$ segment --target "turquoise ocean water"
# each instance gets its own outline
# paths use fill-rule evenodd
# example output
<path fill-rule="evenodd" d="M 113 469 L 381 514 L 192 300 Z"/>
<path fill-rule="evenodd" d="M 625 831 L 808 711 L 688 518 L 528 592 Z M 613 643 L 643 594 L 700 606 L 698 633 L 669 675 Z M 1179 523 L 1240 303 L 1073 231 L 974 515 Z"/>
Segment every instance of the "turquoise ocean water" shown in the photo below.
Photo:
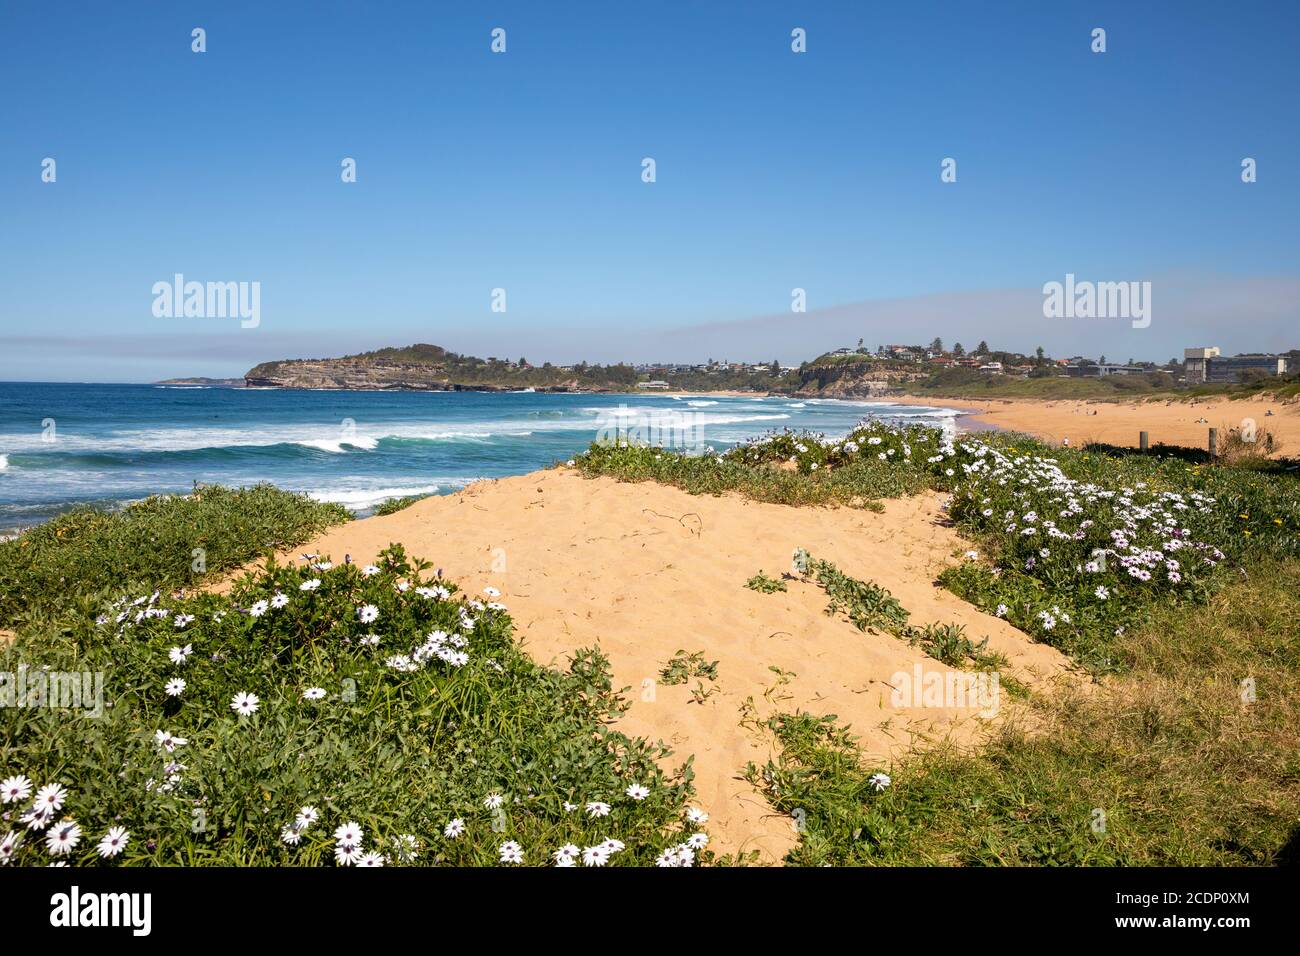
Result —
<path fill-rule="evenodd" d="M 938 424 L 953 419 L 952 410 L 878 402 L 718 396 L 503 393 L 336 392 L 131 385 L 0 383 L 0 532 L 40 522 L 79 502 L 118 505 L 157 492 L 188 492 L 196 482 L 245 485 L 261 481 L 345 505 L 363 514 L 388 497 L 451 492 L 476 479 L 525 473 L 571 457 L 613 422 L 679 422 L 682 430 L 718 449 L 773 429 L 792 428 L 842 435 L 864 416 Z"/>

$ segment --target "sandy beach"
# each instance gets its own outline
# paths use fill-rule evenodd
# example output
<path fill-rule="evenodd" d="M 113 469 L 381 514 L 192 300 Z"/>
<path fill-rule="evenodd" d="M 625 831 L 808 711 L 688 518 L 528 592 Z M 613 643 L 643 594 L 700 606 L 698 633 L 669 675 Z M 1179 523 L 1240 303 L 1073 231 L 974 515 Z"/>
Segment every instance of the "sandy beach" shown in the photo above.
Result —
<path fill-rule="evenodd" d="M 1285 404 L 1265 395 L 1246 400 L 1169 401 L 1165 400 L 1121 402 L 1065 400 L 995 399 L 941 399 L 904 396 L 897 401 L 968 410 L 973 420 L 1003 429 L 1021 432 L 1058 444 L 1067 439 L 1075 447 L 1091 442 L 1137 447 L 1140 431 L 1148 431 L 1150 443 L 1207 448 L 1209 427 L 1218 428 L 1221 441 L 1248 420 L 1253 421 L 1258 437 L 1265 431 L 1273 434 L 1277 449 L 1284 454 L 1295 454 L 1300 448 L 1300 403 Z"/>
<path fill-rule="evenodd" d="M 893 707 L 890 682 L 897 672 L 948 672 L 947 668 L 892 635 L 857 631 L 846 619 L 826 615 L 827 596 L 814 584 L 791 580 L 785 593 L 760 594 L 743 586 L 759 569 L 775 577 L 788 570 L 797 546 L 837 563 L 847 574 L 885 586 L 912 612 L 912 623 L 961 623 L 976 641 L 988 636 L 990 649 L 1005 654 L 1017 679 L 1036 687 L 1069 671 L 1064 656 L 934 585 L 934 574 L 969 548 L 944 519 L 937 493 L 887 502 L 883 512 L 760 504 L 735 496 L 697 497 L 669 487 L 584 478 L 564 468 L 505 479 L 479 482 L 454 495 L 428 498 L 394 515 L 349 522 L 285 557 L 307 552 L 366 563 L 391 542 L 403 542 L 409 553 L 429 559 L 471 593 L 489 585 L 500 589 L 526 649 L 538 661 L 563 665 L 574 650 L 598 644 L 611 659 L 616 686 L 629 686 L 630 709 L 620 722 L 621 730 L 671 744 L 676 763 L 694 754 L 698 802 L 710 813 L 714 848 L 722 853 L 757 850 L 763 862 L 776 863 L 797 839 L 790 820 L 773 814 L 767 801 L 741 778 L 747 762 L 763 763 L 771 754 L 771 737 L 757 725 L 777 710 L 835 714 L 861 736 L 866 758 L 885 762 L 912 747 L 945 740 L 974 743 L 989 724 L 976 708 Z M 699 651 L 719 663 L 716 690 L 699 703 L 688 684 L 664 685 L 658 673 L 678 650 Z M 1015 709 L 1003 691 L 997 720 L 1014 719 Z"/>

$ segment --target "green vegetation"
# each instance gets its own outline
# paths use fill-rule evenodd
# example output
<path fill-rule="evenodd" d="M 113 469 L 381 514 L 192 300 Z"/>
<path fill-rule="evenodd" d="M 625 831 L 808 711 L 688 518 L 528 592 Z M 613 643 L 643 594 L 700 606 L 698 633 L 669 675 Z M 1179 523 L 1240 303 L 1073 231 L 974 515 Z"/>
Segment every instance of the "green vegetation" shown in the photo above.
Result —
<path fill-rule="evenodd" d="M 458 354 L 430 344 L 417 344 L 406 347 L 390 348 L 337 358 L 281 360 L 259 364 L 247 372 L 245 378 L 250 384 L 316 388 L 392 387 L 399 388 L 444 388 L 457 386 L 473 388 L 511 389 L 558 387 L 621 390 L 633 388 L 638 379 L 636 371 L 629 365 L 588 365 L 585 361 L 566 369 L 551 365 L 531 366 L 522 356 L 519 360 L 491 357 L 486 359 Z"/>
<path fill-rule="evenodd" d="M 1158 607 L 1144 624 L 1121 635 L 1113 650 L 1125 673 L 1097 691 L 1034 699 L 1039 722 L 1032 728 L 1004 722 L 988 744 L 973 754 L 950 747 L 911 755 L 890 770 L 892 782 L 879 790 L 849 731 L 831 718 L 783 714 L 769 723 L 783 749 L 780 758 L 746 774 L 768 793 L 775 807 L 803 822 L 802 840 L 787 859 L 796 865 L 1204 865 L 1293 864 L 1300 806 L 1300 764 L 1296 760 L 1300 711 L 1300 560 L 1258 565 L 1246 580 L 1237 575 L 1195 614 L 1175 607 Z"/>
<path fill-rule="evenodd" d="M 783 747 L 780 757 L 746 775 L 801 826 L 802 839 L 787 859 L 794 864 L 897 865 L 956 864 L 1236 865 L 1294 862 L 1300 812 L 1300 545 L 1300 470 L 1295 462 L 1265 458 L 1248 447 L 1213 463 L 1196 450 L 1055 449 L 1020 435 L 981 435 L 948 443 L 934 430 L 892 428 L 868 421 L 841 440 L 779 432 L 731 450 L 707 466 L 726 474 L 729 488 L 762 490 L 778 462 L 788 483 L 781 492 L 786 501 L 826 503 L 832 477 L 868 460 L 951 495 L 950 518 L 979 547 L 940 577 L 951 591 L 1064 651 L 1103 679 L 1100 688 L 1031 696 L 1032 721 L 1003 720 L 988 743 L 973 753 L 949 746 L 912 754 L 888 771 L 865 762 L 850 732 L 831 716 L 780 713 L 767 724 Z M 805 571 L 818 570 L 836 609 L 909 640 L 948 665 L 1001 670 L 1004 662 L 955 626 L 910 627 L 902 607 L 880 619 L 888 594 L 801 554 Z M 611 455 L 593 449 L 583 467 L 640 481 L 684 467 L 655 452 L 649 466 L 636 448 Z M 705 481 L 680 481 L 688 491 L 712 491 Z M 1024 699 L 1027 691 L 1001 675 L 1007 691 Z"/>
<path fill-rule="evenodd" d="M 687 683 L 691 678 L 717 679 L 718 661 L 707 662 L 702 651 L 688 653 L 680 648 L 660 672 L 661 683 L 672 685 Z"/>
<path fill-rule="evenodd" d="M 796 471 L 773 467 L 755 468 L 731 455 L 690 456 L 639 446 L 593 445 L 590 450 L 576 457 L 575 464 L 586 477 L 609 476 L 622 481 L 654 481 L 683 489 L 689 493 L 720 495 L 731 491 L 758 501 L 796 506 L 835 504 L 880 511 L 878 499 L 898 497 L 924 490 L 928 481 L 919 470 L 911 472 L 869 460 L 860 460 L 843 469 L 824 470 L 811 481 Z"/>
<path fill-rule="evenodd" d="M 1166 372 L 1109 376 L 1092 378 L 1072 377 L 1057 374 L 1023 379 L 984 374 L 969 368 L 950 368 L 933 374 L 907 387 L 914 395 L 953 398 L 1009 398 L 1101 400 L 1127 401 L 1146 398 L 1166 398 L 1177 393 L 1178 387 L 1173 376 Z"/>
<path fill-rule="evenodd" d="M 388 499 L 380 503 L 373 511 L 375 516 L 381 516 L 393 514 L 406 509 L 429 495 L 417 495 L 397 498 Z"/>
<path fill-rule="evenodd" d="M 768 577 L 761 570 L 746 582 L 746 588 L 764 593 L 784 592 L 788 590 L 786 583 L 782 580 Z"/>
<path fill-rule="evenodd" d="M 875 628 L 895 634 L 906 633 L 909 613 L 889 592 L 872 582 L 865 582 L 849 577 L 833 564 L 825 560 L 810 559 L 807 564 L 808 574 L 831 598 L 825 612 L 831 616 L 842 612 L 857 629 Z"/>
<path fill-rule="evenodd" d="M 83 614 L 30 628 L 0 652 L 0 671 L 28 675 L 28 699 L 0 709 L 0 743 L 7 786 L 25 790 L 9 835 L 0 837 L 3 861 L 42 866 L 56 858 L 75 864 L 300 865 L 511 864 L 534 865 L 683 865 L 711 860 L 690 808 L 690 761 L 670 776 L 661 769 L 667 750 L 609 729 L 627 702 L 611 683 L 608 661 L 596 650 L 577 651 L 564 671 L 535 665 L 519 648 L 507 612 L 470 600 L 394 546 L 365 569 L 349 563 L 270 567 L 239 580 L 230 595 L 130 592 L 105 607 L 97 622 Z M 102 696 L 77 697 L 80 713 L 51 679 L 84 673 L 101 678 Z M 130 832 L 122 852 L 101 859 L 95 845 L 116 826 Z M 34 789 L 62 798 L 52 814 L 25 809 Z M 83 537 L 63 546 L 85 568 L 98 546 Z M 129 566 L 144 571 L 139 552 L 122 553 Z"/>
<path fill-rule="evenodd" d="M 88 608 L 104 590 L 136 584 L 153 588 L 173 588 L 195 584 L 207 573 L 230 571 L 265 552 L 301 544 L 328 527 L 349 520 L 351 516 L 341 505 L 317 503 L 304 496 L 283 492 L 267 484 L 243 489 L 201 485 L 188 495 L 154 496 L 115 512 L 89 507 L 77 508 L 0 545 L 0 620 L 15 627 L 70 608 Z"/>

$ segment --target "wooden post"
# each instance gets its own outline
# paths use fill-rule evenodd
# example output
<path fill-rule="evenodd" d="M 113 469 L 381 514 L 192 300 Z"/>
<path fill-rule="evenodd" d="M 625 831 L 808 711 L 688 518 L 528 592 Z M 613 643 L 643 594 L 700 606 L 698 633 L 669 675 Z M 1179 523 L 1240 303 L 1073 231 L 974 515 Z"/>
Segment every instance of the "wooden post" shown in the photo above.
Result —
<path fill-rule="evenodd" d="M 1140 431 L 1139 438 L 1140 450 L 1144 452 L 1148 451 L 1149 445 L 1149 437 L 1147 431 Z"/>
<path fill-rule="evenodd" d="M 1218 449 L 1218 435 L 1217 428 L 1209 428 L 1208 444 L 1209 452 L 1211 458 L 1217 457 Z"/>

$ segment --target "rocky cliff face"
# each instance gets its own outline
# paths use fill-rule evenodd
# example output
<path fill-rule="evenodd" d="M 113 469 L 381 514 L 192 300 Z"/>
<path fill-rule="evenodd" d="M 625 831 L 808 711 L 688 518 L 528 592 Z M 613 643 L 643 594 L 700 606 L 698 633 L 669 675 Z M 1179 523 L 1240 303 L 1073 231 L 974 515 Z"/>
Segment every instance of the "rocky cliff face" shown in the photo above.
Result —
<path fill-rule="evenodd" d="M 321 360 L 287 360 L 260 364 L 245 374 L 244 382 L 249 387 L 270 387 L 296 389 L 459 391 L 504 392 L 518 390 L 522 385 L 458 380 L 444 365 L 367 360 L 325 359 Z M 607 391 L 612 389 L 580 385 L 578 381 L 570 379 L 532 386 L 538 392 Z"/>
<path fill-rule="evenodd" d="M 849 398 L 867 398 L 900 393 L 907 383 L 926 378 L 925 372 L 918 369 L 879 368 L 873 362 L 835 365 L 809 365 L 802 371 L 800 384 L 793 394 L 800 397 Z"/>

